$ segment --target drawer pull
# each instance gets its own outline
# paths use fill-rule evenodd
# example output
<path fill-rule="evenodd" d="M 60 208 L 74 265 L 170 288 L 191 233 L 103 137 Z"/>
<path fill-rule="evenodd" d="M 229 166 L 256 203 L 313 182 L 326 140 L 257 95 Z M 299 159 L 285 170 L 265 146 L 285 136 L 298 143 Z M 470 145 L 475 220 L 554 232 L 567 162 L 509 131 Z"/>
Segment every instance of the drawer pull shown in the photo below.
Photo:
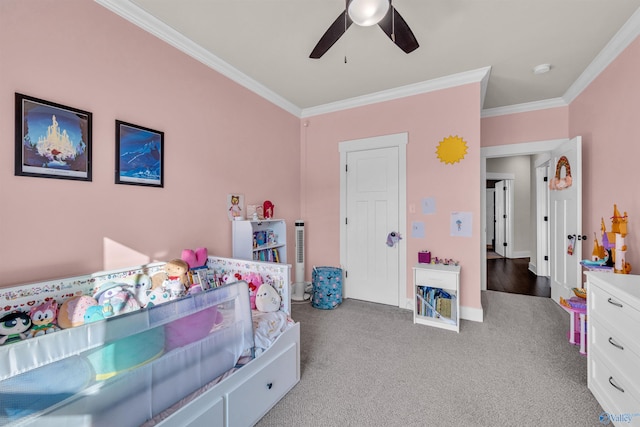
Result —
<path fill-rule="evenodd" d="M 610 344 L 617 348 L 621 350 L 624 350 L 624 347 L 619 344 L 615 342 L 614 342 L 612 337 L 611 336 L 608 340 Z"/>
<path fill-rule="evenodd" d="M 272 382 L 268 383 L 267 384 L 267 388 L 270 389 L 272 388 L 273 384 Z"/>
<path fill-rule="evenodd" d="M 611 304 L 621 308 L 624 306 L 620 303 L 613 301 L 612 298 L 608 298 L 608 302 Z"/>
<path fill-rule="evenodd" d="M 609 379 L 609 383 L 615 388 L 621 392 L 625 393 L 624 392 L 624 389 L 619 386 L 618 385 L 614 383 L 613 378 L 614 377 L 610 377 Z"/>

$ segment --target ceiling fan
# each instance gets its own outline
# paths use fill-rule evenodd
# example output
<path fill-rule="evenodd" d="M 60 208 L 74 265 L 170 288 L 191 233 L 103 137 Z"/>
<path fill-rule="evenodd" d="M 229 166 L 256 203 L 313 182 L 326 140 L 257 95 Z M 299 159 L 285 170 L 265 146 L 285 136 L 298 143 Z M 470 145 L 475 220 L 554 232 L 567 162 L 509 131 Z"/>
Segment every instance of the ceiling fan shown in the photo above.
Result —
<path fill-rule="evenodd" d="M 391 0 L 346 0 L 346 8 L 326 31 L 310 54 L 310 58 L 317 59 L 323 56 L 337 41 L 353 23 L 362 26 L 378 25 L 396 45 L 406 53 L 410 53 L 419 47 L 417 40 L 406 22 L 393 6 Z"/>

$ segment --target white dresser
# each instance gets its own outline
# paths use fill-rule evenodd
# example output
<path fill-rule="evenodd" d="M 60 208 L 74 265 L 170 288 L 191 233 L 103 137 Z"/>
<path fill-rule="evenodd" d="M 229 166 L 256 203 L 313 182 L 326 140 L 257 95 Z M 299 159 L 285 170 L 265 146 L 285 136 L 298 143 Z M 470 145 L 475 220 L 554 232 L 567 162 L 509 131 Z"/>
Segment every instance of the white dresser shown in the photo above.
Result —
<path fill-rule="evenodd" d="M 597 272 L 586 272 L 587 281 L 588 363 L 588 387 L 605 411 L 600 417 L 607 417 L 614 425 L 625 425 L 640 426 L 640 276 Z"/>

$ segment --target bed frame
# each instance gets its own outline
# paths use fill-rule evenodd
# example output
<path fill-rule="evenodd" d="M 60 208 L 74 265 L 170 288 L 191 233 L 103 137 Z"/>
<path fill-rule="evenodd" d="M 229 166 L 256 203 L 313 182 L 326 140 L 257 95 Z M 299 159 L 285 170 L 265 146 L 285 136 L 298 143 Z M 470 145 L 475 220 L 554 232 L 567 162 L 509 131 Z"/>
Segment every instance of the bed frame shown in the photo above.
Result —
<path fill-rule="evenodd" d="M 258 422 L 300 379 L 300 330 L 298 322 L 282 333 L 268 349 L 242 366 L 225 372 L 218 380 L 201 384 L 204 370 L 213 375 L 211 356 L 226 355 L 225 345 L 237 347 L 239 342 L 253 346 L 253 327 L 249 308 L 249 294 L 246 282 L 239 282 L 147 309 L 25 340 L 0 347 L 0 399 L 7 399 L 4 386 L 17 376 L 57 362 L 69 360 L 88 350 L 98 348 L 124 336 L 145 332 L 149 329 L 220 304 L 230 304 L 238 315 L 231 335 L 210 335 L 178 350 L 166 353 L 151 362 L 118 376 L 104 389 L 96 388 L 73 395 L 46 409 L 11 422 L 15 426 L 45 424 L 49 426 L 139 425 L 146 420 L 160 426 L 251 426 Z M 8 288 L 0 289 L 0 314 L 38 304 L 48 298 L 59 300 L 78 293 L 89 294 L 103 283 L 143 274 L 149 276 L 161 269 L 164 262 Z M 290 266 L 210 256 L 206 265 L 219 276 L 240 273 L 255 272 L 271 283 L 282 297 L 280 310 L 290 314 Z M 178 360 L 179 381 L 164 375 L 173 367 L 173 360 Z"/>

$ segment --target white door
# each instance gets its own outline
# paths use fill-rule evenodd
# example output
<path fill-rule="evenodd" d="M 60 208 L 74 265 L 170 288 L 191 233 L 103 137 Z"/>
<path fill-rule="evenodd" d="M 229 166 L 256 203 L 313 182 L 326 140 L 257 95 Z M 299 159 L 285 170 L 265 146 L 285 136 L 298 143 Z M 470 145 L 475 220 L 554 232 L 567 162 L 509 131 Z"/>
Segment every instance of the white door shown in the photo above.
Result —
<path fill-rule="evenodd" d="M 346 258 L 345 297 L 398 306 L 399 301 L 399 245 L 387 246 L 388 233 L 399 232 L 399 186 L 398 147 L 390 147 L 347 152 L 346 183 Z"/>
<path fill-rule="evenodd" d="M 486 241 L 487 245 L 494 245 L 494 239 L 495 235 L 494 231 L 495 227 L 495 188 L 487 188 L 486 191 Z"/>
<path fill-rule="evenodd" d="M 495 244 L 494 251 L 499 255 L 505 257 L 506 232 L 505 234 L 506 228 L 505 217 L 506 213 L 505 206 L 506 199 L 505 198 L 505 181 L 500 181 L 495 184 Z"/>
<path fill-rule="evenodd" d="M 551 156 L 549 179 L 550 192 L 549 197 L 550 224 L 551 288 L 551 298 L 558 303 L 560 297 L 569 298 L 572 294 L 571 287 L 581 287 L 582 277 L 582 269 L 579 263 L 582 258 L 582 204 L 581 137 L 576 137 L 553 150 Z"/>
<path fill-rule="evenodd" d="M 550 258 L 549 239 L 549 186 L 548 165 L 544 165 L 536 168 L 536 220 L 537 224 L 536 228 L 537 232 L 536 253 L 536 276 L 549 276 L 549 262 Z"/>

